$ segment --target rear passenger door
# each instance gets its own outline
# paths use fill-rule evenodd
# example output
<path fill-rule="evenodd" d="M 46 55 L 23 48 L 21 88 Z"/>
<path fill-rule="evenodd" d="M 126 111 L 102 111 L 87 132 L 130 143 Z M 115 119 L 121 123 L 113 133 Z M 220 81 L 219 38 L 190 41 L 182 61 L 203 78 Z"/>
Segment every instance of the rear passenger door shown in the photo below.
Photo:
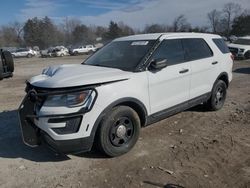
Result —
<path fill-rule="evenodd" d="M 219 69 L 218 64 L 213 54 L 213 52 L 206 41 L 204 39 L 200 38 L 186 38 L 181 40 L 185 51 L 185 59 L 190 63 L 192 75 L 191 73 L 190 97 L 191 99 L 202 96 L 203 95 L 209 93 L 212 89 L 213 83 L 218 74 Z"/>
<path fill-rule="evenodd" d="M 180 39 L 168 39 L 163 41 L 151 58 L 151 60 L 163 59 L 167 59 L 168 66 L 161 70 L 156 72 L 152 70 L 153 71 L 148 71 L 149 93 L 150 99 L 151 113 L 153 114 L 169 108 L 187 101 L 189 100 L 190 75 L 190 64 L 185 62 L 184 53 L 182 43 Z"/>

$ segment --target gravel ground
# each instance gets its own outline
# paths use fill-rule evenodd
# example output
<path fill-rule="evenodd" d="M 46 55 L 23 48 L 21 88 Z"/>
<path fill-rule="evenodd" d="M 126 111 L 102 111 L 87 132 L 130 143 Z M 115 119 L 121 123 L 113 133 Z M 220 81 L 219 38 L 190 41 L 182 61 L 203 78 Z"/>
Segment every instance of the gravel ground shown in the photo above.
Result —
<path fill-rule="evenodd" d="M 250 187 L 250 61 L 236 61 L 234 65 L 234 79 L 230 86 L 226 103 L 223 109 L 217 112 L 206 112 L 199 106 L 178 114 L 153 125 L 142 129 L 140 138 L 134 149 L 127 154 L 117 158 L 106 158 L 96 151 L 79 155 L 71 155 L 65 156 L 57 155 L 44 146 L 32 149 L 22 143 L 16 110 L 24 95 L 25 80 L 32 76 L 40 73 L 44 67 L 56 64 L 81 63 L 85 56 L 70 57 L 43 59 L 42 58 L 16 59 L 14 77 L 0 81 L 0 187 L 42 187 L 46 188 L 65 187 L 133 187 L 153 187 L 177 188 L 186 187 L 243 187 Z"/>

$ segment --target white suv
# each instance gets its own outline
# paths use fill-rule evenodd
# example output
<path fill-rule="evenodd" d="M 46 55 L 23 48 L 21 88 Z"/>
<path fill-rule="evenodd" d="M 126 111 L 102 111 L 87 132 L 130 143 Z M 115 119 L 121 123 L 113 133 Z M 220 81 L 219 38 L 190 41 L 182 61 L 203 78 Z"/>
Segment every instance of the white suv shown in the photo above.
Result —
<path fill-rule="evenodd" d="M 181 111 L 202 103 L 211 110 L 217 110 L 221 109 L 226 98 L 227 89 L 232 78 L 232 67 L 233 63 L 232 56 L 222 38 L 218 35 L 191 33 L 165 33 L 161 34 L 149 34 L 130 36 L 116 39 L 98 51 L 83 63 L 78 65 L 68 65 L 54 66 L 43 70 L 42 74 L 34 77 L 27 81 L 26 96 L 19 108 L 20 119 L 24 143 L 31 146 L 38 146 L 43 139 L 53 148 L 60 152 L 71 153 L 90 150 L 94 142 L 109 156 L 119 156 L 129 151 L 135 144 L 139 136 L 140 128 L 158 121 Z"/>
<path fill-rule="evenodd" d="M 35 56 L 35 52 L 31 49 L 25 48 L 21 48 L 19 49 L 18 49 L 14 52 L 12 52 L 12 56 L 15 57 L 25 57 L 30 58 L 34 56 Z"/>
<path fill-rule="evenodd" d="M 241 58 L 250 59 L 250 36 L 244 36 L 246 37 L 241 37 L 234 41 L 233 43 L 229 44 L 228 45 L 229 49 L 234 56 L 238 58 Z"/>
<path fill-rule="evenodd" d="M 73 48 L 69 50 L 70 55 L 74 55 L 85 54 L 91 54 L 95 52 L 97 50 L 95 46 L 93 45 L 86 45 L 84 46 L 80 46 L 77 48 Z"/>

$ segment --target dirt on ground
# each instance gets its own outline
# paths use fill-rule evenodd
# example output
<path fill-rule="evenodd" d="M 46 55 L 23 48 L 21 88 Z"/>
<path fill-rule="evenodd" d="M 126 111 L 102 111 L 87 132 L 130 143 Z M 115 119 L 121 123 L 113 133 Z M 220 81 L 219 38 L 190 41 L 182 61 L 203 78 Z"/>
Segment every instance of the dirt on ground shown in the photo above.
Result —
<path fill-rule="evenodd" d="M 24 145 L 22 141 L 17 115 L 17 109 L 24 95 L 25 80 L 40 73 L 46 66 L 57 64 L 81 63 L 86 56 L 76 56 L 78 57 L 46 58 L 15 59 L 15 70 L 14 77 L 0 81 L 0 187 L 21 187 L 52 188 L 71 187 L 75 188 L 79 187 L 122 188 L 134 188 L 139 187 L 152 188 L 156 187 L 173 188 L 214 187 L 225 188 L 250 187 L 250 61 L 235 61 L 234 66 L 234 77 L 228 91 L 228 96 L 224 108 L 216 112 L 206 112 L 201 105 L 142 129 L 138 143 L 129 153 L 117 158 L 108 158 L 95 151 L 78 155 L 58 155 L 43 145 L 37 148 L 30 148 Z"/>

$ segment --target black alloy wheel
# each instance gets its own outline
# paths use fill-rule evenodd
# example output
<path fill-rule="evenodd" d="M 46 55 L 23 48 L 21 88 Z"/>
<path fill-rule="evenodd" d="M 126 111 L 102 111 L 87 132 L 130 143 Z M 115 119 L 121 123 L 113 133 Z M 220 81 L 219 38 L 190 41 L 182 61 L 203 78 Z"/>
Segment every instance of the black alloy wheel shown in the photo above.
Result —
<path fill-rule="evenodd" d="M 98 148 L 102 151 L 107 155 L 111 157 L 119 156 L 126 153 L 131 150 L 137 141 L 139 137 L 140 129 L 141 125 L 139 117 L 135 110 L 127 106 L 118 106 L 113 108 L 110 112 L 107 112 L 102 121 L 99 127 L 97 134 L 97 142 Z"/>

